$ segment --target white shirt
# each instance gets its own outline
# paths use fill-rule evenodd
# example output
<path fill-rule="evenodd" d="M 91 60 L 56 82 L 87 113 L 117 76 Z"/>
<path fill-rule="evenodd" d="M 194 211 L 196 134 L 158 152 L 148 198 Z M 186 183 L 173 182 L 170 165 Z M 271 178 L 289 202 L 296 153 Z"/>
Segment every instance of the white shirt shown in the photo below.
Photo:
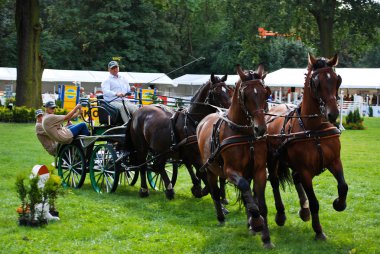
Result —
<path fill-rule="evenodd" d="M 104 80 L 101 85 L 103 93 L 104 98 L 106 101 L 110 101 L 115 99 L 117 96 L 115 94 L 120 92 L 124 94 L 129 92 L 131 91 L 130 86 L 128 80 L 119 74 L 116 76 L 110 74 L 108 78 L 109 79 Z M 121 98 L 120 98 L 119 98 L 114 101 L 121 100 Z"/>

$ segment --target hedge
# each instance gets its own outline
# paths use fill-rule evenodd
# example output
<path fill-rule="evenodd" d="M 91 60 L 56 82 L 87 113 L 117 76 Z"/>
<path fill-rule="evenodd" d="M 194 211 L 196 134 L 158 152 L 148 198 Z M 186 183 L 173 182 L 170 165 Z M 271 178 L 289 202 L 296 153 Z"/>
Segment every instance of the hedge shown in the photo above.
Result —
<path fill-rule="evenodd" d="M 35 122 L 35 113 L 36 109 L 32 108 L 28 108 L 24 106 L 20 107 L 12 107 L 14 108 L 2 107 L 0 105 L 0 122 L 13 122 L 20 123 Z M 60 115 L 68 114 L 67 113 L 67 109 L 57 108 L 56 107 L 55 114 Z"/>

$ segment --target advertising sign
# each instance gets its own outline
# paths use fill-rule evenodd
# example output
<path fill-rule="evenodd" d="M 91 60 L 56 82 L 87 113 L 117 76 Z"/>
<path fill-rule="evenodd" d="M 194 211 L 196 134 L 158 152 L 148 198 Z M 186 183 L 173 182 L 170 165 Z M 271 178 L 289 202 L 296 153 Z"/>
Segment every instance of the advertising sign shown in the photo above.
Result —
<path fill-rule="evenodd" d="M 63 84 L 61 97 L 62 101 L 62 107 L 70 111 L 78 104 L 79 100 L 79 93 L 80 91 L 78 86 L 74 85 L 64 85 Z"/>
<path fill-rule="evenodd" d="M 155 90 L 153 89 L 140 89 L 140 97 L 142 100 L 142 105 L 146 105 L 153 104 L 152 97 L 155 93 Z"/>

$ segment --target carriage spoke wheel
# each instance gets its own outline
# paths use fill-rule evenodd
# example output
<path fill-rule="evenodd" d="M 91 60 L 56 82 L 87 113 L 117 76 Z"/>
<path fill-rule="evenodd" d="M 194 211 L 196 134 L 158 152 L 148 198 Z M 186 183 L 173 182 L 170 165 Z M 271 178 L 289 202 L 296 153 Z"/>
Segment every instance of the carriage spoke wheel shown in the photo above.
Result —
<path fill-rule="evenodd" d="M 118 185 L 119 177 L 119 173 L 116 162 L 117 158 L 116 153 L 113 147 L 107 144 L 101 144 L 94 149 L 92 153 L 90 165 L 90 177 L 92 186 L 95 191 L 99 193 L 111 193 L 115 191 Z"/>
<path fill-rule="evenodd" d="M 58 174 L 62 179 L 62 185 L 66 187 L 80 188 L 83 184 L 86 176 L 86 164 L 84 155 L 81 149 L 77 145 L 69 144 L 64 146 L 60 151 L 58 157 Z"/>
<path fill-rule="evenodd" d="M 133 186 L 137 182 L 139 174 L 139 171 L 135 169 L 130 171 L 128 166 L 131 165 L 130 158 L 130 154 L 123 159 L 122 166 L 124 168 L 122 172 L 120 174 L 119 184 L 121 184 Z"/>
<path fill-rule="evenodd" d="M 139 171 L 135 170 L 127 170 L 120 174 L 120 178 L 119 183 L 126 185 L 134 186 L 138 179 L 139 173 Z"/>
<path fill-rule="evenodd" d="M 161 191 L 165 191 L 166 189 L 164 182 L 160 174 L 152 170 L 152 164 L 148 164 L 147 176 L 149 184 L 153 189 Z M 170 163 L 169 163 L 165 166 L 165 170 L 172 184 L 173 189 L 176 183 L 178 172 L 178 164 L 174 162 Z"/>

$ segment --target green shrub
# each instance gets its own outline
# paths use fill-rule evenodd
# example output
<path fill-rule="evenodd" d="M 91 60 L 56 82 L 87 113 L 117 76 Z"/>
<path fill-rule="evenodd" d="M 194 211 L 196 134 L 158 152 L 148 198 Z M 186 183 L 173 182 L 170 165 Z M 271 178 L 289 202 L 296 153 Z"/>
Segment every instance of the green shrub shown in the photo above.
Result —
<path fill-rule="evenodd" d="M 350 111 L 346 118 L 346 123 L 344 124 L 343 125 L 345 129 L 357 130 L 361 130 L 365 129 L 364 125 L 363 124 L 364 118 L 361 117 L 359 111 L 358 107 L 357 109 L 354 110 L 354 112 Z"/>
<path fill-rule="evenodd" d="M 13 107 L 13 109 L 10 109 L 6 107 L 0 107 L 0 122 L 14 122 L 19 123 L 34 122 L 35 120 L 35 111 L 37 111 L 33 108 L 28 108 L 24 106 L 20 107 Z M 61 108 L 56 108 L 55 113 L 55 114 L 60 115 L 64 115 L 68 113 L 69 112 L 65 109 Z"/>
<path fill-rule="evenodd" d="M 0 121 L 3 122 L 12 122 L 13 120 L 13 114 L 12 110 L 9 109 L 5 107 L 0 107 Z"/>
<path fill-rule="evenodd" d="M 373 117 L 373 107 L 371 106 L 369 106 L 369 117 Z"/>
<path fill-rule="evenodd" d="M 16 101 L 15 97 L 9 97 L 11 98 L 7 98 L 5 102 L 5 106 L 8 107 L 11 102 L 13 106 L 14 105 Z"/>
<path fill-rule="evenodd" d="M 33 122 L 34 120 L 34 115 L 33 115 L 35 111 L 34 109 L 31 109 L 24 106 L 20 107 L 14 107 L 13 112 L 13 122 L 19 122 L 17 123 L 26 122 Z"/>

